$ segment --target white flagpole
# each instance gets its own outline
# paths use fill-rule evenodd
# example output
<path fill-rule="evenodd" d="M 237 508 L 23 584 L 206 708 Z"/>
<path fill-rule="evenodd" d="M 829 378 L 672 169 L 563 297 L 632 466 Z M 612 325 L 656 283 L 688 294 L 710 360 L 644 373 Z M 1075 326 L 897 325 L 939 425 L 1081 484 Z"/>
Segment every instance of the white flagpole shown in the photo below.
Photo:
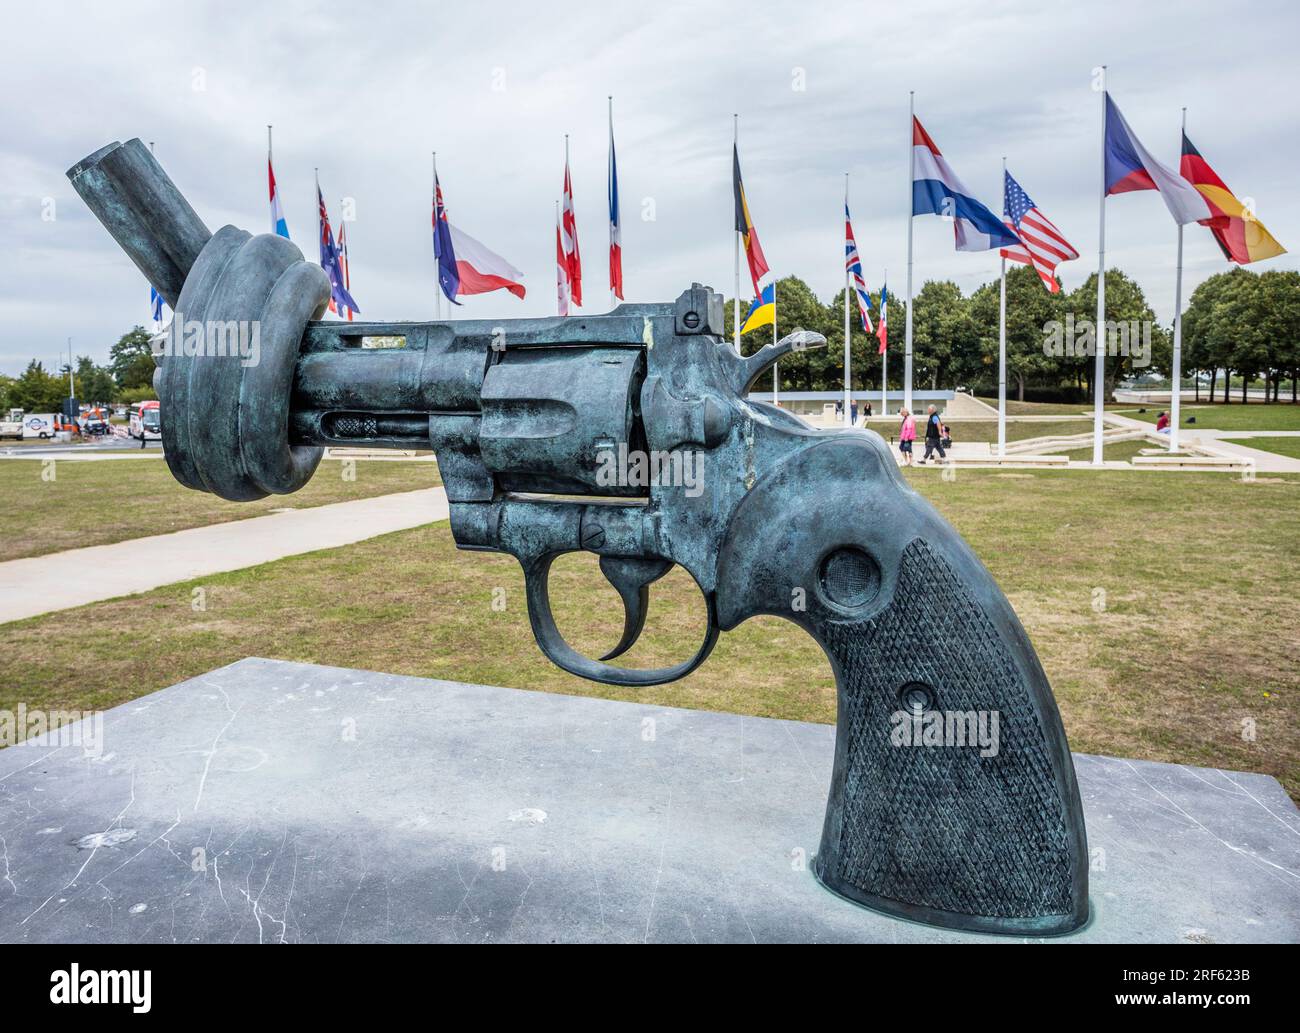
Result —
<path fill-rule="evenodd" d="M 912 407 L 912 316 L 913 284 L 913 209 L 914 149 L 913 145 L 914 123 L 914 91 L 909 91 L 908 154 L 909 174 L 907 192 L 908 218 L 905 334 L 904 405 L 910 413 Z"/>
<path fill-rule="evenodd" d="M 1100 466 L 1103 462 L 1103 422 L 1106 337 L 1105 328 L 1105 205 L 1106 191 L 1105 134 L 1107 93 L 1105 80 L 1106 66 L 1102 67 L 1102 106 L 1103 110 L 1100 173 L 1098 280 L 1097 285 L 1097 312 L 1094 337 L 1096 358 L 1094 373 L 1094 424 L 1092 465 Z"/>
<path fill-rule="evenodd" d="M 887 335 L 887 296 L 881 307 L 881 317 L 886 320 L 886 349 L 881 353 L 882 369 L 882 379 L 881 416 L 887 415 L 887 358 L 888 354 Z M 882 289 L 887 291 L 887 267 L 882 281 Z"/>
<path fill-rule="evenodd" d="M 1006 379 L 1006 258 L 1002 256 L 1000 271 L 999 341 L 998 406 L 997 453 L 1000 457 L 1005 455 Z M 1006 161 L 1005 155 L 1003 159 L 1004 189 L 1005 195 Z"/>
<path fill-rule="evenodd" d="M 849 294 L 852 287 L 850 274 L 846 262 L 845 277 L 844 323 L 844 397 L 843 406 L 844 418 L 846 426 L 852 427 L 851 392 L 850 312 L 849 299 Z M 847 226 L 849 173 L 845 172 L 845 198 L 846 220 Z"/>
<path fill-rule="evenodd" d="M 613 162 L 613 153 L 614 145 L 612 121 L 612 95 L 608 95 L 608 113 L 610 160 L 609 174 L 610 178 L 609 191 L 611 199 L 616 195 L 616 185 L 613 178 L 615 172 Z M 617 304 L 612 277 L 609 288 L 611 311 L 615 308 Z M 611 220 L 611 235 L 613 232 L 613 220 Z"/>
<path fill-rule="evenodd" d="M 740 284 L 740 231 L 733 226 L 734 231 L 734 280 L 733 321 L 733 341 L 737 354 L 741 352 L 740 341 L 740 304 L 739 300 Z M 733 114 L 733 160 L 738 161 L 738 114 Z M 733 182 L 733 191 L 739 188 Z"/>
<path fill-rule="evenodd" d="M 442 289 L 440 279 L 440 266 L 438 261 L 437 220 L 439 214 L 437 200 L 438 182 L 436 162 L 436 151 L 432 151 L 432 159 L 434 232 L 435 268 L 435 320 L 442 320 Z"/>
<path fill-rule="evenodd" d="M 1184 225 L 1179 221 L 1177 233 L 1177 254 L 1174 321 L 1173 330 L 1173 351 L 1171 377 L 1171 398 L 1170 411 L 1169 450 L 1173 452 L 1179 449 L 1180 402 L 1181 390 L 1181 296 L 1182 286 Z M 1182 131 L 1185 135 L 1186 117 L 1186 107 L 1182 107 Z M 1180 138 L 1180 154 L 1182 146 Z"/>
<path fill-rule="evenodd" d="M 777 330 L 777 285 L 775 273 L 773 273 L 772 289 L 773 295 L 773 344 L 778 343 Z M 773 405 L 779 405 L 779 362 L 773 361 Z"/>

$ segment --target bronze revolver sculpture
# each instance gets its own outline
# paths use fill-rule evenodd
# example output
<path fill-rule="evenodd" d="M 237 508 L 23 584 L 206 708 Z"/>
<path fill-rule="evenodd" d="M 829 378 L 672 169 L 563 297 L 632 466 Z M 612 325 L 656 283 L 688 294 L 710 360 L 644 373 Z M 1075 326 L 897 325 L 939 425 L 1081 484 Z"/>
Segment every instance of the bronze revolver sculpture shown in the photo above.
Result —
<path fill-rule="evenodd" d="M 833 778 L 814 875 L 836 894 L 892 915 L 960 929 L 1042 935 L 1075 930 L 1088 919 L 1087 854 L 1081 804 L 1068 745 L 1046 676 L 1011 606 L 965 542 L 901 477 L 887 445 L 873 431 L 817 431 L 779 408 L 746 398 L 755 380 L 785 352 L 825 341 L 802 331 L 744 358 L 725 340 L 722 298 L 698 283 L 669 304 L 624 304 L 606 316 L 384 324 L 320 321 L 331 291 L 327 275 L 286 239 L 225 226 L 212 235 L 145 147 L 136 140 L 104 147 L 68 170 L 76 190 L 182 321 L 204 327 L 257 326 L 258 355 L 179 346 L 160 358 L 156 375 L 166 461 L 181 484 L 237 501 L 294 492 L 312 476 L 326 445 L 434 449 L 449 500 L 451 532 L 460 548 L 511 553 L 523 566 L 530 620 L 538 645 L 556 665 L 581 677 L 619 685 L 653 685 L 686 676 L 707 658 L 719 634 L 760 613 L 785 617 L 809 631 L 828 655 L 839 689 Z M 612 652 L 595 661 L 570 648 L 555 627 L 548 596 L 548 572 L 557 555 L 582 550 L 594 553 L 625 606 L 623 636 Z M 704 597 L 708 628 L 694 657 L 675 666 L 648 671 L 609 664 L 635 642 L 645 620 L 649 586 L 677 563 L 690 573 Z M 921 731 L 976 715 L 996 718 L 997 749 L 930 741 Z M 404 347 L 361 348 L 363 338 L 401 336 Z M 917 618 L 922 604 L 946 615 L 938 629 Z"/>

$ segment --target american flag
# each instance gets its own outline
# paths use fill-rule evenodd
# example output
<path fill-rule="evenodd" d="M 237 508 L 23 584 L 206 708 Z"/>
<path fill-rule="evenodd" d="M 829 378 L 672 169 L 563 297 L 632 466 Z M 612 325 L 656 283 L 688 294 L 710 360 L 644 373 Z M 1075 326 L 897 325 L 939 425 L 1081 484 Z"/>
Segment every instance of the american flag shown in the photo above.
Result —
<path fill-rule="evenodd" d="M 868 333 L 874 332 L 868 311 L 871 306 L 869 294 L 863 277 L 861 263 L 852 228 L 848 206 L 846 201 L 845 208 L 846 227 L 845 262 L 846 274 L 851 275 L 857 298 L 863 329 Z"/>
<path fill-rule="evenodd" d="M 575 214 L 567 150 L 567 139 L 562 206 L 562 244 L 565 261 L 564 265 L 569 298 L 574 306 L 582 306 L 581 280 L 581 262 L 578 244 Z"/>
<path fill-rule="evenodd" d="M 1008 220 L 1007 225 L 1015 231 L 1024 245 L 1000 250 L 1002 258 L 1032 265 L 1050 292 L 1055 293 L 1060 289 L 1055 277 L 1055 268 L 1062 262 L 1078 258 L 1079 254 L 1054 225 L 1041 212 L 1009 172 L 1004 172 L 1004 217 Z"/>

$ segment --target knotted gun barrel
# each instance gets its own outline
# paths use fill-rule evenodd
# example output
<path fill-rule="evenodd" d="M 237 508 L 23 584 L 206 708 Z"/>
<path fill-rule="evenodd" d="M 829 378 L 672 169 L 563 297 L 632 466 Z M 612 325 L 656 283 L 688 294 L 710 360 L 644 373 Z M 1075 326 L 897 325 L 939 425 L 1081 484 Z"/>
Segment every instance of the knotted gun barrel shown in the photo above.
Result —
<path fill-rule="evenodd" d="M 1048 680 L 1011 606 L 966 542 L 905 482 L 881 436 L 865 430 L 816 431 L 781 409 L 746 397 L 757 377 L 787 351 L 826 343 L 801 330 L 744 358 L 725 340 L 721 296 L 696 283 L 671 304 L 624 305 L 605 316 L 491 321 L 366 324 L 320 321 L 330 294 L 329 278 L 285 239 L 224 227 L 210 234 L 139 140 L 102 149 L 69 170 L 78 192 L 176 312 L 155 374 L 167 462 L 180 483 L 236 500 L 294 491 L 310 478 L 326 445 L 434 448 L 450 504 L 451 529 L 459 548 L 507 552 L 522 564 L 531 629 L 544 655 L 572 674 L 616 685 L 652 685 L 686 676 L 707 658 L 719 634 L 756 615 L 777 615 L 802 627 L 822 646 L 836 678 L 838 710 L 834 765 L 815 877 L 839 896 L 896 916 L 963 929 L 1038 935 L 1069 932 L 1087 921 L 1087 847 L 1071 755 Z M 565 643 L 550 612 L 549 572 L 556 557 L 578 551 L 593 553 L 625 606 L 620 642 L 597 661 Z M 695 655 L 671 668 L 645 669 L 607 663 L 634 645 L 645 621 L 650 586 L 676 563 L 691 575 L 704 598 L 707 628 Z M 919 611 L 945 615 L 940 628 Z"/>

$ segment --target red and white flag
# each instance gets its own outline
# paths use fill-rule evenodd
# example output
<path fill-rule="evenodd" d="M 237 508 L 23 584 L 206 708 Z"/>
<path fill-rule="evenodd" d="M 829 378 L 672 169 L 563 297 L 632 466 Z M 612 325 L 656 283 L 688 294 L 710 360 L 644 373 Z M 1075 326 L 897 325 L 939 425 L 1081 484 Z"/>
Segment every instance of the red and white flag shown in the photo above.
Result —
<path fill-rule="evenodd" d="M 566 155 L 563 190 L 561 236 L 568 297 L 574 306 L 582 306 L 581 275 L 581 262 L 578 243 L 577 232 L 566 139 Z"/>
<path fill-rule="evenodd" d="M 562 238 L 562 223 L 557 203 L 556 221 L 557 305 L 558 315 L 566 317 L 569 313 L 569 303 L 567 263 Z"/>
<path fill-rule="evenodd" d="M 1023 245 L 1000 249 L 1001 258 L 1032 265 L 1050 292 L 1057 293 L 1060 288 L 1055 276 L 1056 266 L 1062 262 L 1078 258 L 1079 254 L 1054 225 L 1042 213 L 1008 172 L 1004 174 L 1004 217 L 1008 225 L 1020 238 Z"/>

